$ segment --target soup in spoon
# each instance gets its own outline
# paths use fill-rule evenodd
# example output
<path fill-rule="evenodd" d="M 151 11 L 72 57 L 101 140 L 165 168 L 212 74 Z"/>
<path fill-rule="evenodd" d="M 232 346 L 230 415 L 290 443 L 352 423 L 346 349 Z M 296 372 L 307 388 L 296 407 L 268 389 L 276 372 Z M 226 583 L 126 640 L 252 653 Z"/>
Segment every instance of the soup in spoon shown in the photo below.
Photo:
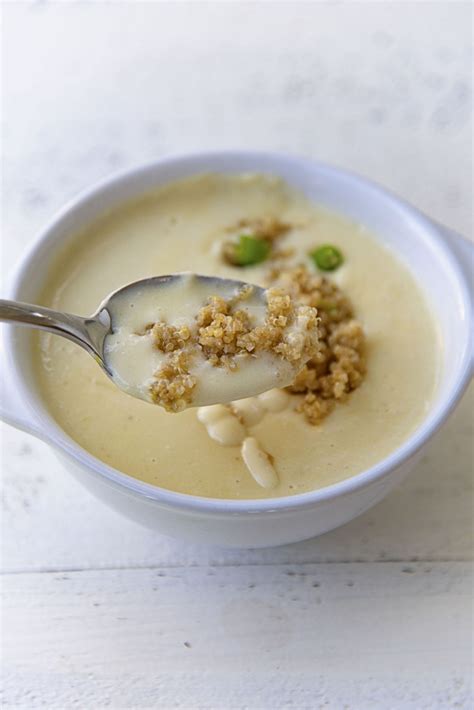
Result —
<path fill-rule="evenodd" d="M 225 403 L 259 394 L 272 388 L 289 386 L 307 361 L 316 354 L 318 346 L 318 321 L 316 308 L 296 304 L 284 290 L 275 288 L 267 290 L 238 281 L 184 273 L 167 278 L 143 280 L 122 289 L 108 299 L 106 310 L 111 320 L 110 333 L 106 336 L 103 347 L 103 357 L 114 382 L 128 394 L 162 406 L 169 412 L 178 412 L 188 407 Z"/>

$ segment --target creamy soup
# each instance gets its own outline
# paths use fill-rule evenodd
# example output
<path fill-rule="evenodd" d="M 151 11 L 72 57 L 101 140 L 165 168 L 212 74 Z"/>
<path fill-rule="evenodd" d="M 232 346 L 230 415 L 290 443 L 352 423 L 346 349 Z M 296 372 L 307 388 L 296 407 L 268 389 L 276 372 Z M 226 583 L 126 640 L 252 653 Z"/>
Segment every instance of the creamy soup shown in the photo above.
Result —
<path fill-rule="evenodd" d="M 128 396 L 114 385 L 87 354 L 68 341 L 49 334 L 35 335 L 37 374 L 43 398 L 56 421 L 79 444 L 102 461 L 147 483 L 186 493 L 217 498 L 259 498 L 306 492 L 349 477 L 371 466 L 398 447 L 420 423 L 429 408 L 436 383 L 442 344 L 422 293 L 406 267 L 362 227 L 309 202 L 277 178 L 258 175 L 206 175 L 178 182 L 117 208 L 74 237 L 56 261 L 40 300 L 44 305 L 84 315 L 92 313 L 107 294 L 132 281 L 168 273 L 188 271 L 231 278 L 261 285 L 295 286 L 304 303 L 316 296 L 322 326 L 326 328 L 324 373 L 316 362 L 288 389 L 275 389 L 250 399 L 171 414 L 158 407 Z M 256 233 L 265 222 L 265 240 L 272 245 L 249 264 L 229 257 L 229 246 L 237 233 Z M 310 255 L 317 246 L 331 244 L 345 259 L 338 269 L 321 274 Z"/>

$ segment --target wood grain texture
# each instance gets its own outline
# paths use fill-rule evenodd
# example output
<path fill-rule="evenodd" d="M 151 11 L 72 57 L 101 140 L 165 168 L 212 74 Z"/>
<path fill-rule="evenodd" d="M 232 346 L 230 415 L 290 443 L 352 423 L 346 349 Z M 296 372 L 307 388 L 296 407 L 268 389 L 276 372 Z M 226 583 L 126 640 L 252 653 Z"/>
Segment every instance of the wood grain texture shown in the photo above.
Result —
<path fill-rule="evenodd" d="M 460 707 L 468 700 L 470 630 L 465 623 L 472 591 L 470 567 L 463 563 L 432 564 L 361 563 L 227 568 L 178 568 L 8 575 L 4 581 L 5 706 L 29 707 L 37 701 L 50 708 L 83 707 L 295 708 Z"/>
<path fill-rule="evenodd" d="M 473 507 L 473 387 L 410 477 L 382 503 L 351 523 L 316 540 L 270 550 L 226 550 L 188 545 L 156 535 L 108 510 L 68 477 L 48 446 L 6 427 L 1 428 L 3 616 L 2 656 L 3 706 L 16 709 L 189 708 L 272 710 L 285 707 L 366 710 L 440 710 L 472 707 L 472 597 Z M 42 2 L 3 3 L 2 277 L 4 281 L 40 228 L 74 195 L 109 174 L 169 153 L 227 148 L 269 149 L 308 155 L 369 176 L 468 237 L 472 234 L 472 9 L 469 3 L 309 2 Z"/>

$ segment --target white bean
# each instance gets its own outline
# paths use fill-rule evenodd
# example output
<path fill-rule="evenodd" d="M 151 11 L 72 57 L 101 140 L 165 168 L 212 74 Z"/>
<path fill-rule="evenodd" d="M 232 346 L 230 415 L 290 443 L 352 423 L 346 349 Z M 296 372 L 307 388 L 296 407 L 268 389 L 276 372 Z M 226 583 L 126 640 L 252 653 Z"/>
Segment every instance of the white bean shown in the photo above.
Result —
<path fill-rule="evenodd" d="M 290 396 L 288 393 L 281 389 L 273 389 L 259 395 L 258 399 L 265 409 L 271 412 L 277 412 L 281 411 L 287 407 L 289 402 Z"/>
<path fill-rule="evenodd" d="M 263 407 L 256 397 L 251 398 L 237 400 L 231 403 L 231 409 L 241 420 L 244 426 L 250 427 L 255 425 L 260 422 L 266 412 Z"/>
<path fill-rule="evenodd" d="M 197 417 L 199 421 L 206 425 L 211 424 L 217 421 L 221 418 L 228 415 L 229 411 L 224 405 L 220 404 L 199 407 L 197 411 Z"/>
<path fill-rule="evenodd" d="M 270 460 L 268 455 L 260 446 L 257 440 L 253 437 L 247 437 L 243 442 L 241 451 L 243 460 L 252 476 L 258 484 L 265 488 L 275 488 L 278 484 L 278 478 L 275 470 Z"/>
<path fill-rule="evenodd" d="M 245 429 L 236 417 L 229 412 L 228 416 L 223 417 L 211 424 L 206 425 L 207 431 L 209 436 L 223 446 L 235 446 L 240 444 L 243 440 L 246 434 Z"/>

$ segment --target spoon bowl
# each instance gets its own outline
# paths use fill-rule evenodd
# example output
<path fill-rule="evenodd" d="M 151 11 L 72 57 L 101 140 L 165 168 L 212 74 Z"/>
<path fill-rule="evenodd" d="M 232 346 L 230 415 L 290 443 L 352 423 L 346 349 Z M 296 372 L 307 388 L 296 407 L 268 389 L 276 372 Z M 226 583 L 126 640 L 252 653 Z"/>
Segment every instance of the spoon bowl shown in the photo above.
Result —
<path fill-rule="evenodd" d="M 197 309 L 213 295 L 225 299 L 238 299 L 245 291 L 249 294 L 239 306 L 258 324 L 264 322 L 267 306 L 266 289 L 241 281 L 184 272 L 147 278 L 125 285 L 107 296 L 93 315 L 86 317 L 60 312 L 41 306 L 11 301 L 0 300 L 0 320 L 44 330 L 71 340 L 89 353 L 118 387 L 133 396 L 149 401 L 149 379 L 152 373 L 153 358 L 158 354 L 143 329 L 161 319 L 166 323 L 184 323 L 195 318 Z M 296 373 L 293 367 L 283 360 L 277 362 L 277 358 L 265 359 L 254 356 L 248 357 L 238 365 L 239 375 L 231 374 L 223 368 L 207 367 L 205 375 L 209 385 L 197 387 L 198 395 L 191 405 L 202 406 L 250 396 L 278 386 L 285 386 L 291 383 Z"/>

